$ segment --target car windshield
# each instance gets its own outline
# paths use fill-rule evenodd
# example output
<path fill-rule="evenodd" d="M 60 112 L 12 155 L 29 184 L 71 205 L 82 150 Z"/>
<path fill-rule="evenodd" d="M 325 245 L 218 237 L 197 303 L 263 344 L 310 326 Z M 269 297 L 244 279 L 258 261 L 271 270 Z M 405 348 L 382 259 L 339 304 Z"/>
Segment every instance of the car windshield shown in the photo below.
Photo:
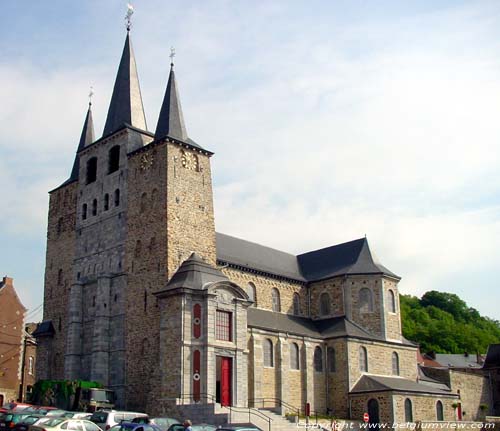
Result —
<path fill-rule="evenodd" d="M 61 418 L 52 418 L 54 419 L 45 420 L 43 423 L 44 426 L 50 427 L 54 427 L 65 421 L 67 419 Z"/>
<path fill-rule="evenodd" d="M 95 423 L 105 423 L 107 419 L 108 414 L 107 412 L 97 411 L 99 412 L 94 412 L 91 417 L 90 420 Z"/>

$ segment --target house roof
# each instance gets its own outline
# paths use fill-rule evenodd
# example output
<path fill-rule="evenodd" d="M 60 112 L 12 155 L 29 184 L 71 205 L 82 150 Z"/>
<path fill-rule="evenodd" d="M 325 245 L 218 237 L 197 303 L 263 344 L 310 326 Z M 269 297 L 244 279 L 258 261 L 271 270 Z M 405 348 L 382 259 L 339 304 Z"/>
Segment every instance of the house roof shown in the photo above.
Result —
<path fill-rule="evenodd" d="M 400 377 L 393 377 L 373 375 L 368 375 L 364 374 L 358 381 L 349 394 L 373 392 L 393 391 L 400 392 L 409 392 L 441 395 L 450 396 L 457 396 L 448 389 L 444 389 Z"/>
<path fill-rule="evenodd" d="M 483 368 L 496 368 L 500 367 L 500 344 L 493 344 L 489 345 L 488 349 L 484 363 Z"/>
<path fill-rule="evenodd" d="M 34 337 L 52 336 L 55 334 L 55 330 L 51 320 L 47 320 L 42 322 L 38 324 L 37 328 L 33 331 L 31 335 Z"/>
<path fill-rule="evenodd" d="M 445 367 L 462 368 L 481 368 L 483 364 L 478 362 L 477 354 L 436 354 L 435 359 L 438 363 Z"/>
<path fill-rule="evenodd" d="M 298 255 L 298 256 L 255 243 L 217 232 L 216 236 L 217 246 L 217 260 L 236 265 L 248 269 L 256 270 L 271 274 L 285 277 L 302 282 L 306 281 L 311 282 L 333 277 L 345 275 L 376 274 L 382 274 L 399 279 L 399 277 L 379 263 L 369 248 L 368 241 L 364 238 Z"/>

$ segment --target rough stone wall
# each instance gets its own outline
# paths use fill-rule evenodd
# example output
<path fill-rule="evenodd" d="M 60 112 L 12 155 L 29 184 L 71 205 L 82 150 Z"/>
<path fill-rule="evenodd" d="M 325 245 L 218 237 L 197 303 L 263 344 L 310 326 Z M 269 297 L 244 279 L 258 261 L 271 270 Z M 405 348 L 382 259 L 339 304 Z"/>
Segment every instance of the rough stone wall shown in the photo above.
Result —
<path fill-rule="evenodd" d="M 273 345 L 273 367 L 264 366 L 263 355 L 264 348 L 262 348 L 262 355 L 259 369 L 261 370 L 262 376 L 262 384 L 261 388 L 262 392 L 261 394 L 262 398 L 272 399 L 273 398 L 279 398 L 279 395 L 277 386 L 279 382 L 279 376 L 276 374 L 279 373 L 279 363 L 277 355 L 277 347 L 279 338 L 276 336 L 267 335 L 262 338 L 262 347 L 266 340 L 272 341 Z M 259 365 L 258 361 L 256 365 Z M 270 407 L 267 404 L 266 407 Z"/>
<path fill-rule="evenodd" d="M 373 374 L 392 376 L 392 353 L 397 352 L 399 359 L 399 364 L 400 376 L 411 380 L 416 380 L 417 376 L 417 369 L 416 348 L 409 346 L 400 346 L 396 344 L 386 344 L 374 342 L 355 340 L 348 340 L 348 347 L 349 383 L 350 390 L 363 374 L 360 370 L 360 355 L 359 353 L 361 345 L 366 348 L 368 356 L 368 373 Z"/>
<path fill-rule="evenodd" d="M 393 412 L 392 395 L 388 392 L 378 392 L 380 393 L 375 393 L 355 395 L 350 395 L 349 399 L 351 406 L 351 414 L 350 419 L 359 421 L 363 421 L 363 417 L 364 413 L 368 412 L 368 400 L 374 399 L 378 401 L 379 407 L 379 417 L 380 423 L 384 423 L 393 424 Z"/>
<path fill-rule="evenodd" d="M 492 407 L 491 390 L 489 378 L 479 374 L 454 370 L 450 370 L 450 378 L 451 388 L 454 393 L 460 392 L 460 401 L 462 405 L 462 409 L 463 419 L 468 421 L 473 420 L 483 420 L 485 414 L 488 414 Z M 484 404 L 488 406 L 488 410 L 483 413 L 480 409 L 480 404 Z"/>
<path fill-rule="evenodd" d="M 334 316 L 340 316 L 345 314 L 343 288 L 343 279 L 338 278 L 326 280 L 315 283 L 311 283 L 309 287 L 311 298 L 311 318 L 326 318 Z M 331 313 L 327 316 L 322 316 L 320 313 L 320 298 L 323 293 L 327 293 L 330 298 L 330 307 Z"/>
<path fill-rule="evenodd" d="M 271 292 L 273 288 L 277 288 L 280 292 L 281 312 L 289 314 L 293 314 L 293 297 L 294 293 L 299 294 L 300 302 L 300 310 L 302 316 L 308 316 L 307 297 L 307 289 L 302 283 L 279 279 L 268 276 L 243 271 L 229 267 L 224 267 L 221 271 L 234 282 L 244 289 L 248 289 L 248 283 L 251 282 L 256 286 L 256 307 L 268 310 L 272 310 L 272 301 Z"/>
<path fill-rule="evenodd" d="M 36 365 L 36 371 L 39 379 L 64 379 L 64 358 L 68 325 L 68 307 L 69 293 L 73 278 L 73 262 L 75 251 L 76 231 L 75 233 L 76 207 L 78 183 L 74 182 L 58 189 L 50 193 L 47 235 L 47 246 L 45 272 L 43 320 L 51 320 L 55 330 L 54 338 L 43 337 L 38 340 L 38 359 Z"/>
<path fill-rule="evenodd" d="M 443 417 L 444 421 L 451 421 L 455 420 L 454 411 L 452 405 L 456 400 L 456 398 L 425 395 L 403 394 L 394 394 L 393 399 L 394 410 L 395 412 L 394 422 L 398 423 L 402 423 L 406 422 L 405 413 L 405 400 L 409 398 L 412 404 L 413 422 L 420 421 L 437 421 L 437 411 L 436 406 L 438 401 L 441 401 L 443 405 Z"/>
<path fill-rule="evenodd" d="M 399 300 L 398 283 L 394 280 L 383 278 L 383 286 L 385 301 L 384 300 L 385 306 L 385 335 L 388 340 L 401 340 L 402 338 L 401 320 L 400 313 L 400 304 Z M 395 304 L 395 312 L 390 312 L 390 298 L 389 289 L 394 294 Z"/>
<path fill-rule="evenodd" d="M 347 278 L 344 283 L 344 295 L 346 303 L 346 316 L 370 332 L 376 335 L 384 336 L 383 323 L 383 312 L 382 279 L 378 276 L 353 276 Z M 372 311 L 363 310 L 360 303 L 360 291 L 365 288 L 369 289 L 373 299 L 373 306 Z"/>
<path fill-rule="evenodd" d="M 331 371 L 327 368 L 329 383 L 329 396 L 328 405 L 336 417 L 347 418 L 349 410 L 348 399 L 349 387 L 348 368 L 349 370 L 348 357 L 347 339 L 341 339 L 337 340 L 327 340 L 327 346 L 335 349 L 335 371 Z"/>

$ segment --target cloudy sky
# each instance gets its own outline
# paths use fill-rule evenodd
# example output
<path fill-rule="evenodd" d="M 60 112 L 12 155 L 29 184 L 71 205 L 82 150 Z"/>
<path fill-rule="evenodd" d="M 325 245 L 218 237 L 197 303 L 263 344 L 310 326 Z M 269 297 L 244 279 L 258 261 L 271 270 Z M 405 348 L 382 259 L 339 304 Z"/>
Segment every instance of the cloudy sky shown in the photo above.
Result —
<path fill-rule="evenodd" d="M 154 130 L 167 80 L 170 46 L 176 46 L 176 71 L 189 136 L 216 155 L 212 159 L 217 230 L 294 253 L 298 253 L 366 236 L 381 262 L 402 277 L 400 292 L 418 295 L 432 289 L 456 293 L 482 313 L 499 320 L 500 212 L 500 5 L 499 1 L 393 0 L 223 1 L 135 0 L 132 35 L 149 129 Z M 16 287 L 34 320 L 42 318 L 36 307 L 42 303 L 48 192 L 69 176 L 86 109 L 89 85 L 95 88 L 93 108 L 97 137 L 101 134 L 125 35 L 124 19 L 127 4 L 122 0 L 49 1 L 28 0 L 2 3 L 0 34 L 0 241 L 0 272 L 14 277 Z"/>

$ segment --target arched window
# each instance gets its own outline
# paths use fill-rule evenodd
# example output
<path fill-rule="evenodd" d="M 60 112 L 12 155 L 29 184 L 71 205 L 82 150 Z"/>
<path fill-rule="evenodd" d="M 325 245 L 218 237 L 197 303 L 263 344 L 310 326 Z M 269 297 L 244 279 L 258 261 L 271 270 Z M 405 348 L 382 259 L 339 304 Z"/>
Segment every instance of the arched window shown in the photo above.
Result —
<path fill-rule="evenodd" d="M 142 213 L 146 210 L 148 202 L 147 203 L 148 197 L 147 199 L 147 194 L 145 191 L 143 194 L 142 192 L 140 203 L 140 212 Z"/>
<path fill-rule="evenodd" d="M 413 422 L 412 401 L 408 398 L 405 401 L 405 422 Z"/>
<path fill-rule="evenodd" d="M 97 199 L 94 199 L 92 203 L 92 216 L 96 216 L 97 214 Z"/>
<path fill-rule="evenodd" d="M 360 311 L 363 312 L 373 312 L 373 298 L 371 290 L 367 288 L 362 288 L 359 292 L 359 303 Z"/>
<path fill-rule="evenodd" d="M 294 293 L 293 296 L 293 314 L 295 315 L 299 315 L 301 314 L 300 303 L 300 297 L 298 293 Z"/>
<path fill-rule="evenodd" d="M 82 207 L 82 220 L 86 220 L 87 216 L 87 204 L 83 204 Z"/>
<path fill-rule="evenodd" d="M 272 297 L 272 310 L 275 312 L 279 312 L 281 311 L 280 296 L 278 289 L 274 288 L 273 288 L 271 293 Z"/>
<path fill-rule="evenodd" d="M 152 191 L 151 196 L 151 206 L 152 208 L 156 208 L 158 203 L 158 191 L 155 187 Z"/>
<path fill-rule="evenodd" d="M 120 146 L 116 145 L 109 150 L 108 155 L 108 174 L 116 171 L 119 170 L 120 152 Z"/>
<path fill-rule="evenodd" d="M 105 194 L 104 197 L 104 211 L 110 210 L 109 209 L 109 194 Z"/>
<path fill-rule="evenodd" d="M 316 372 L 322 372 L 323 370 L 323 364 L 322 349 L 318 346 L 317 346 L 314 351 L 314 356 L 313 360 L 314 364 L 314 368 Z"/>
<path fill-rule="evenodd" d="M 359 370 L 362 372 L 368 372 L 368 362 L 367 351 L 365 347 L 361 346 L 360 345 L 359 352 Z"/>
<path fill-rule="evenodd" d="M 250 282 L 249 281 L 247 288 L 247 293 L 249 297 L 250 300 L 253 301 L 253 305 L 251 305 L 255 307 L 257 303 L 256 300 L 256 287 L 254 283 Z"/>
<path fill-rule="evenodd" d="M 330 314 L 331 313 L 330 308 L 330 297 L 328 293 L 327 292 L 323 292 L 320 296 L 320 315 L 322 316 L 326 316 Z"/>
<path fill-rule="evenodd" d="M 297 344 L 295 343 L 291 343 L 290 346 L 290 369 L 295 370 L 299 370 L 300 368 L 300 363 L 299 348 Z"/>
<path fill-rule="evenodd" d="M 269 339 L 265 339 L 263 345 L 263 358 L 264 366 L 267 367 L 274 367 L 274 362 L 273 345 L 272 341 Z"/>
<path fill-rule="evenodd" d="M 87 161 L 86 178 L 86 184 L 89 184 L 96 181 L 97 173 L 97 159 L 96 157 L 92 157 Z"/>
<path fill-rule="evenodd" d="M 387 296 L 388 302 L 389 312 L 395 313 L 396 311 L 396 301 L 394 292 L 392 290 L 388 290 L 388 294 Z"/>
<path fill-rule="evenodd" d="M 63 270 L 61 269 L 59 269 L 58 272 L 57 284 L 60 285 L 62 285 L 63 277 Z"/>
<path fill-rule="evenodd" d="M 114 193 L 114 202 L 115 206 L 119 206 L 120 204 L 120 190 L 118 189 L 116 189 Z"/>
<path fill-rule="evenodd" d="M 336 353 L 334 348 L 332 347 L 328 347 L 327 350 L 328 364 L 328 368 L 329 372 L 336 372 Z"/>
<path fill-rule="evenodd" d="M 436 417 L 438 421 L 443 421 L 444 419 L 443 409 L 443 405 L 441 401 L 439 399 L 436 404 Z"/>
<path fill-rule="evenodd" d="M 392 374 L 398 376 L 399 376 L 400 372 L 399 363 L 399 357 L 397 353 L 393 351 L 392 356 Z"/>

